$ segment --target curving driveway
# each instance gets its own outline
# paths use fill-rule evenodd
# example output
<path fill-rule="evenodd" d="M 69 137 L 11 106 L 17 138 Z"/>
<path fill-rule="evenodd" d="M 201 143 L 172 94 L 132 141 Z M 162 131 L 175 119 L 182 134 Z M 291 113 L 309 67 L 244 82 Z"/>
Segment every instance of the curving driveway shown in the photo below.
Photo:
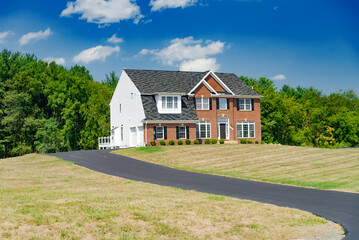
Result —
<path fill-rule="evenodd" d="M 178 170 L 125 157 L 109 153 L 111 150 L 93 150 L 89 151 L 79 151 L 49 154 L 73 162 L 78 165 L 100 172 L 133 180 L 146 182 L 189 190 L 194 190 L 219 195 L 223 195 L 267 203 L 304 210 L 341 224 L 346 229 L 347 233 L 346 240 L 350 240 L 359 239 L 359 194 L 311 189 L 259 182 L 219 176 L 196 173 Z"/>

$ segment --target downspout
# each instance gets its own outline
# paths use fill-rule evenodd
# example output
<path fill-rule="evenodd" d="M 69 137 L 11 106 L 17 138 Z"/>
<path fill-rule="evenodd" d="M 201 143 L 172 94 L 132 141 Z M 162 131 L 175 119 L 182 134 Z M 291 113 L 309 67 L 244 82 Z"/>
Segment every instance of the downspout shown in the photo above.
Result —
<path fill-rule="evenodd" d="M 147 147 L 147 135 L 148 135 L 147 131 L 148 133 L 147 128 L 147 120 L 145 123 L 145 135 L 146 133 L 145 140 L 145 144 Z"/>

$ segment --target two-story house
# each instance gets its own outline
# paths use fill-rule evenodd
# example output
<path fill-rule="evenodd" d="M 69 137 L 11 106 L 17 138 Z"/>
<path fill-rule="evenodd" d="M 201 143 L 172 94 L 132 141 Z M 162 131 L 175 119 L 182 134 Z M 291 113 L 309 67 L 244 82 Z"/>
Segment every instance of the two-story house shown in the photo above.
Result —
<path fill-rule="evenodd" d="M 261 127 L 260 100 L 261 96 L 234 74 L 230 73 L 215 73 L 211 71 L 199 72 L 144 70 L 137 70 L 123 69 L 110 104 L 111 118 L 111 136 L 99 139 L 99 148 L 124 148 L 150 145 L 150 141 L 170 140 L 186 139 L 203 141 L 203 139 L 224 139 L 228 141 L 237 141 L 242 138 L 261 142 Z"/>

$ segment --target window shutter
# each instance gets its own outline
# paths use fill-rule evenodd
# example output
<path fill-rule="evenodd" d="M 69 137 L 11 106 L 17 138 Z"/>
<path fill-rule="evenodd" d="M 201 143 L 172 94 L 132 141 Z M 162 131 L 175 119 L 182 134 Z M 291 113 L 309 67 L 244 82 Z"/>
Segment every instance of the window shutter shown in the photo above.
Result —
<path fill-rule="evenodd" d="M 227 98 L 227 109 L 230 109 L 230 100 L 231 99 Z"/>
<path fill-rule="evenodd" d="M 153 135 L 155 141 L 156 139 L 156 127 L 153 127 Z"/>
<path fill-rule="evenodd" d="M 237 111 L 239 111 L 239 99 L 237 97 L 236 101 L 237 107 Z"/>
<path fill-rule="evenodd" d="M 176 126 L 176 139 L 179 139 L 179 128 L 180 127 Z"/>
<path fill-rule="evenodd" d="M 196 108 L 196 98 L 193 98 L 194 106 L 195 110 Z"/>
<path fill-rule="evenodd" d="M 251 99 L 252 111 L 254 111 L 254 99 Z"/>
<path fill-rule="evenodd" d="M 186 126 L 186 138 L 189 139 L 190 138 L 189 135 L 189 126 Z"/>
<path fill-rule="evenodd" d="M 164 126 L 164 139 L 167 139 L 167 126 Z"/>
<path fill-rule="evenodd" d="M 219 98 L 216 98 L 216 109 L 219 109 Z"/>
<path fill-rule="evenodd" d="M 211 111 L 212 109 L 212 98 L 209 98 L 209 107 Z"/>

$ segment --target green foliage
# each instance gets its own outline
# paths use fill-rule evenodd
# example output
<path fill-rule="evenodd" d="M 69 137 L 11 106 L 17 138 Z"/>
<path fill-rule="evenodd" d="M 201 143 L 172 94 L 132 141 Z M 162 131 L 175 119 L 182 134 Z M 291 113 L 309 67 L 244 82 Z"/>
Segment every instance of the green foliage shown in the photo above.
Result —
<path fill-rule="evenodd" d="M 175 144 L 175 140 L 171 139 L 170 141 L 169 139 L 169 145 L 174 145 Z"/>
<path fill-rule="evenodd" d="M 153 140 L 151 141 L 150 142 L 151 147 L 152 146 L 156 146 L 156 142 L 157 141 Z"/>
<path fill-rule="evenodd" d="M 185 145 L 190 145 L 191 144 L 191 140 L 190 139 L 186 139 L 185 143 L 187 144 Z"/>
<path fill-rule="evenodd" d="M 211 139 L 211 143 L 213 144 L 217 144 L 218 140 L 216 139 Z"/>
<path fill-rule="evenodd" d="M 182 140 L 178 140 L 177 143 L 179 145 L 183 145 L 183 141 Z"/>
<path fill-rule="evenodd" d="M 160 145 L 164 146 L 165 144 L 166 146 L 166 142 L 163 140 L 161 140 L 160 143 Z"/>
<path fill-rule="evenodd" d="M 224 144 L 225 140 L 224 139 L 220 139 L 219 142 L 220 144 Z"/>
<path fill-rule="evenodd" d="M 109 135 L 109 104 L 113 91 L 108 84 L 102 84 L 94 81 L 92 77 L 84 67 L 75 66 L 70 69 L 57 65 L 53 62 L 49 64 L 37 59 L 34 55 L 14 53 L 4 49 L 0 54 L 0 158 L 14 156 L 36 151 L 46 153 L 60 151 L 87 149 L 97 149 L 98 137 Z"/>
<path fill-rule="evenodd" d="M 253 140 L 248 140 L 247 143 L 249 144 L 253 144 Z"/>
<path fill-rule="evenodd" d="M 194 144 L 199 144 L 199 140 L 195 139 L 194 142 Z"/>
<path fill-rule="evenodd" d="M 211 142 L 211 140 L 210 139 L 206 139 L 205 142 L 205 144 L 210 144 Z"/>
<path fill-rule="evenodd" d="M 245 139 L 240 139 L 240 144 L 247 144 L 247 140 Z"/>
<path fill-rule="evenodd" d="M 259 144 L 259 142 L 257 141 L 255 141 L 255 144 Z"/>

